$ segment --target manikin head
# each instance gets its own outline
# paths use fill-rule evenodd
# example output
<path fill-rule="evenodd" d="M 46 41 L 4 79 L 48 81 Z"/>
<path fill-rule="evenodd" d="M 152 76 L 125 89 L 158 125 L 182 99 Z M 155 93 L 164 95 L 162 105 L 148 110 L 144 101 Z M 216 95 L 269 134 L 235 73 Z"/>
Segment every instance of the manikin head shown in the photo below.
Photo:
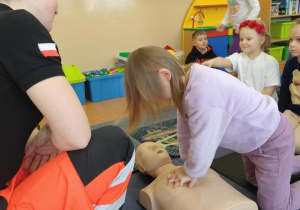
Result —
<path fill-rule="evenodd" d="M 29 12 L 37 18 L 46 29 L 50 32 L 52 29 L 53 22 L 54 18 L 58 13 L 58 0 L 0 0 L 0 2 L 6 4 L 10 7 L 15 10 L 19 9 L 23 9 Z"/>
<path fill-rule="evenodd" d="M 151 172 L 159 167 L 169 163 L 172 163 L 171 159 L 167 151 L 158 144 L 153 142 L 145 142 L 138 146 L 137 150 L 136 151 L 136 155 L 135 162 L 140 172 L 142 173 L 151 175 Z"/>

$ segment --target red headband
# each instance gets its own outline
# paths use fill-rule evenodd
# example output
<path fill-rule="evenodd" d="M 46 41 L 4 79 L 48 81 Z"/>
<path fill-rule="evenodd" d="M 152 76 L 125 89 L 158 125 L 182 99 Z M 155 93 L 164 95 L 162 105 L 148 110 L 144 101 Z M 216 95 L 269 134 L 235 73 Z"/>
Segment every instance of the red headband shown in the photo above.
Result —
<path fill-rule="evenodd" d="M 239 30 L 243 27 L 247 26 L 253 29 L 255 29 L 258 34 L 260 34 L 264 33 L 265 29 L 265 26 L 262 24 L 257 23 L 255 20 L 251 21 L 252 20 L 246 20 L 240 24 L 239 29 Z"/>

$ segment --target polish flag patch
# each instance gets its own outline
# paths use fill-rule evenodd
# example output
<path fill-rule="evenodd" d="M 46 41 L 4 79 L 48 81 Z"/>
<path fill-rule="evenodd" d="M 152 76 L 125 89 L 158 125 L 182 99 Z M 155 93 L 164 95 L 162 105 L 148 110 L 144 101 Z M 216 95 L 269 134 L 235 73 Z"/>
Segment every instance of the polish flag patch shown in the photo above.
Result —
<path fill-rule="evenodd" d="M 58 57 L 60 56 L 57 51 L 56 46 L 56 44 L 54 43 L 39 43 L 38 46 L 42 54 L 46 57 L 50 56 L 54 56 Z"/>

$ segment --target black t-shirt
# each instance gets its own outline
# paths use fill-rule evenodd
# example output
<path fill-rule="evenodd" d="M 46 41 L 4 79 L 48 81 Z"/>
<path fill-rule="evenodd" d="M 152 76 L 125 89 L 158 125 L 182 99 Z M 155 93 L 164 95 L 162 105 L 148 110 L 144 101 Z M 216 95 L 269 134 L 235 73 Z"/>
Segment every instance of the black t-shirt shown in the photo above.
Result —
<path fill-rule="evenodd" d="M 295 113 L 295 114 L 300 115 L 300 105 L 298 104 L 293 104 L 291 97 L 291 93 L 289 88 L 292 83 L 294 82 L 293 79 L 293 72 L 300 69 L 300 65 L 298 61 L 298 57 L 297 56 L 292 58 L 287 61 L 284 67 L 284 70 L 282 74 L 282 81 L 280 89 L 279 99 L 278 103 L 279 111 L 283 113 L 286 110 L 290 110 Z"/>
<path fill-rule="evenodd" d="M 185 64 L 194 63 L 194 62 L 198 63 L 202 63 L 203 62 L 214 58 L 218 56 L 213 52 L 213 51 L 211 46 L 209 44 L 207 47 L 207 52 L 203 54 L 199 51 L 198 50 L 194 45 L 192 49 L 192 50 L 186 58 Z"/>
<path fill-rule="evenodd" d="M 57 51 L 56 46 L 49 33 L 43 25 L 30 13 L 24 10 L 13 10 L 4 4 L 0 4 L 0 189 L 14 176 L 20 167 L 24 156 L 24 151 L 26 143 L 32 131 L 42 119 L 42 115 L 26 94 L 26 90 L 35 84 L 45 79 L 55 76 L 64 75 L 61 66 L 61 60 L 59 54 L 52 56 L 46 56 L 41 52 L 49 46 L 55 47 L 54 51 Z"/>

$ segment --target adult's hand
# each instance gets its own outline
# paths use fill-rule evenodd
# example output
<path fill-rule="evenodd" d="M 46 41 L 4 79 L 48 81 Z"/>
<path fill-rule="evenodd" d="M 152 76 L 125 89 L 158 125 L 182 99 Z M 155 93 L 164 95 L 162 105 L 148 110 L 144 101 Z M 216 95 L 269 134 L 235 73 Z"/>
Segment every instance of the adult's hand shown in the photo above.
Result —
<path fill-rule="evenodd" d="M 24 170 L 28 170 L 31 174 L 32 173 L 51 159 L 56 156 L 59 152 L 60 151 L 56 148 L 55 148 L 52 142 L 51 135 L 51 130 L 49 126 L 45 125 L 35 136 L 31 142 L 30 142 L 26 148 L 25 153 L 25 157 Z"/>

